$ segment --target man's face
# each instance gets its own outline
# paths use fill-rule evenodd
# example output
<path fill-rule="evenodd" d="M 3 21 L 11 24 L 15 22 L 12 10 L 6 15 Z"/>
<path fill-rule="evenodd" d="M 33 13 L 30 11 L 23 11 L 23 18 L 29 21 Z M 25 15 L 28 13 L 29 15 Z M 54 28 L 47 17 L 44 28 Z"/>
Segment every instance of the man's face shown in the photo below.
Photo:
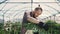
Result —
<path fill-rule="evenodd" d="M 40 10 L 36 11 L 35 12 L 35 17 L 39 17 L 37 16 L 41 15 L 42 11 Z"/>

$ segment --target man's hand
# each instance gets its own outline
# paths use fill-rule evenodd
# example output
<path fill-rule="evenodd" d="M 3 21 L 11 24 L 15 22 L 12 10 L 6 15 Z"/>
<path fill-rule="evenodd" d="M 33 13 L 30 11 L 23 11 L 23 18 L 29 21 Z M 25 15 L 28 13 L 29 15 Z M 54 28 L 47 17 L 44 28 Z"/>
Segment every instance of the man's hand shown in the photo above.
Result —
<path fill-rule="evenodd" d="M 39 24 L 38 24 L 40 28 L 43 28 L 47 31 L 49 29 L 48 24 L 42 23 L 44 22 L 39 22 Z"/>

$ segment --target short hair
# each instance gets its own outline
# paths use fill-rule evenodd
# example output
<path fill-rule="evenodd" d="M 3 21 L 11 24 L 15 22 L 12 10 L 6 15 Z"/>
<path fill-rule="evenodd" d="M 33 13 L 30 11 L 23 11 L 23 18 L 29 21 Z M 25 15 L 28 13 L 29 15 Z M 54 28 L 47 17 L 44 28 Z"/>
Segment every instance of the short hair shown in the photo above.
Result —
<path fill-rule="evenodd" d="M 35 11 L 41 10 L 42 12 L 42 8 L 35 8 Z"/>
<path fill-rule="evenodd" d="M 35 11 L 41 10 L 42 12 L 43 10 L 40 6 L 41 5 L 38 5 L 38 7 L 35 8 Z"/>

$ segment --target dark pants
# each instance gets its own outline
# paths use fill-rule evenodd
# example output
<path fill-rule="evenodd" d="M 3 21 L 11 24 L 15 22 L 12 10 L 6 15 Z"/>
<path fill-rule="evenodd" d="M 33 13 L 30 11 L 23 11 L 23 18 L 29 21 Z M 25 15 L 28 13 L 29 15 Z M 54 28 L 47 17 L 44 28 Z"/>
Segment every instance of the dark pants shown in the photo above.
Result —
<path fill-rule="evenodd" d="M 27 30 L 25 29 L 27 28 L 23 27 L 21 29 L 21 34 L 25 34 Z"/>

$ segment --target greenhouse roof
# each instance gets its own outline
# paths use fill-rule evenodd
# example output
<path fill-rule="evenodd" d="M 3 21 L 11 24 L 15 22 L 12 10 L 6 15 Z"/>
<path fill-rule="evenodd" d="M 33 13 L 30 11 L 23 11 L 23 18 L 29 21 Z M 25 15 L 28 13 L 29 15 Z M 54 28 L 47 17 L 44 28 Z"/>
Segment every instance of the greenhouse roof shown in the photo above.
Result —
<path fill-rule="evenodd" d="M 0 0 L 0 19 L 3 19 L 3 16 L 5 20 L 13 19 L 17 18 L 21 19 L 22 18 L 25 11 L 29 11 L 34 10 L 35 7 L 39 7 L 38 6 L 40 3 L 42 10 L 43 8 L 43 13 L 38 17 L 42 19 L 52 16 L 57 15 L 60 13 L 60 0 Z"/>

